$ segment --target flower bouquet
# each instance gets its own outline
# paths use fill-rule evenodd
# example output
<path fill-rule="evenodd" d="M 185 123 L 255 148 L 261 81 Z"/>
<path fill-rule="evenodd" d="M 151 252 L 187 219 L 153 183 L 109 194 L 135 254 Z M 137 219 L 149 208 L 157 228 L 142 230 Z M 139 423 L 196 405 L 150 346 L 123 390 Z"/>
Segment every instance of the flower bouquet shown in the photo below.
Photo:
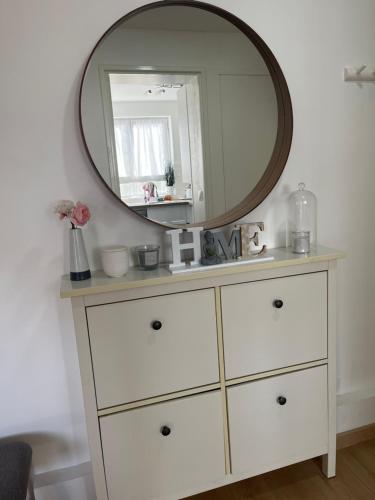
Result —
<path fill-rule="evenodd" d="M 72 200 L 62 200 L 56 205 L 55 209 L 55 213 L 59 214 L 60 220 L 67 219 L 69 220 L 71 224 L 73 229 L 75 229 L 79 226 L 83 226 L 87 223 L 91 216 L 89 209 L 87 206 L 78 201 L 75 205 Z"/>

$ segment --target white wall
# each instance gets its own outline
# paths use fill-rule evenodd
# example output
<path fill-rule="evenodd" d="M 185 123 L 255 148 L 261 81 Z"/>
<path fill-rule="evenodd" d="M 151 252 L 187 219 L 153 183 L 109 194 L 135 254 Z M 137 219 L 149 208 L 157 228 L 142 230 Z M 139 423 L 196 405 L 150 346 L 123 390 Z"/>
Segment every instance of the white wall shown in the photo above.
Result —
<path fill-rule="evenodd" d="M 78 119 L 78 86 L 84 63 L 93 45 L 106 28 L 126 11 L 143 4 L 140 0 L 113 0 L 49 1 L 0 0 L 0 66 L 2 70 L 0 101 L 0 166 L 1 170 L 0 197 L 1 214 L 0 387 L 1 400 L 0 431 L 2 435 L 19 434 L 26 436 L 34 446 L 36 471 L 40 472 L 85 462 L 88 458 L 77 358 L 69 303 L 58 298 L 60 273 L 66 271 L 65 242 L 67 229 L 51 212 L 56 199 L 69 198 L 88 202 L 94 217 L 84 233 L 93 267 L 97 264 L 96 250 L 99 245 L 121 242 L 131 245 L 161 241 L 162 231 L 123 209 L 99 182 L 87 159 L 79 136 Z M 319 233 L 321 242 L 347 251 L 347 259 L 339 264 L 338 372 L 340 393 L 375 387 L 375 309 L 373 305 L 375 286 L 375 267 L 371 260 L 375 250 L 373 215 L 375 211 L 375 143 L 374 138 L 375 86 L 366 84 L 362 89 L 342 81 L 342 66 L 349 64 L 375 63 L 375 40 L 373 34 L 375 3 L 371 0 L 263 0 L 216 0 L 216 4 L 230 10 L 248 22 L 268 43 L 283 69 L 290 88 L 294 108 L 295 130 L 290 158 L 280 181 L 269 197 L 246 220 L 265 220 L 271 246 L 282 243 L 286 195 L 301 179 L 316 193 L 319 203 Z M 339 431 L 375 420 L 374 398 L 339 408 Z"/>

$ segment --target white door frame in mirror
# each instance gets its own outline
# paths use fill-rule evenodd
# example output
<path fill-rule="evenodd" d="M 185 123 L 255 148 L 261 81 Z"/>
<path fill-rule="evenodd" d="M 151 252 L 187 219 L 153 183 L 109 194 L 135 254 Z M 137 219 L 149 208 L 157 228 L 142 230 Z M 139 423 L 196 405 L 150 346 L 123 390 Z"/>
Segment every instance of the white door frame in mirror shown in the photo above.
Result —
<path fill-rule="evenodd" d="M 114 119 L 109 75 L 117 73 L 140 74 L 161 74 L 184 76 L 192 76 L 197 78 L 199 89 L 192 85 L 187 96 L 188 107 L 191 114 L 190 119 L 189 136 L 191 169 L 193 174 L 192 164 L 200 164 L 201 168 L 195 169 L 196 175 L 192 175 L 193 211 L 193 223 L 209 218 L 214 209 L 208 201 L 213 199 L 212 184 L 209 180 L 213 178 L 210 157 L 208 120 L 207 99 L 207 71 L 204 67 L 169 66 L 154 66 L 146 69 L 142 66 L 122 65 L 107 65 L 99 64 L 100 89 L 101 93 L 109 165 L 111 188 L 117 196 L 121 198 L 120 189 L 120 182 L 117 165 L 116 146 L 114 134 Z M 189 102 L 196 102 L 196 95 L 191 94 L 199 92 L 199 107 L 190 105 Z M 192 123 L 199 129 L 193 131 Z"/>

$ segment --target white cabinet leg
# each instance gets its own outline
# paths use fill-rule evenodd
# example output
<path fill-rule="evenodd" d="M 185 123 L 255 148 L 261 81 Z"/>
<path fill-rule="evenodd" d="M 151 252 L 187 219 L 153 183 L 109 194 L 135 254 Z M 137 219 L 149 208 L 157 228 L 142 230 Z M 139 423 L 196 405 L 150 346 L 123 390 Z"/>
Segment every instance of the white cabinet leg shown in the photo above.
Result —
<path fill-rule="evenodd" d="M 336 474 L 336 450 L 333 450 L 333 451 L 327 454 L 322 457 L 322 470 L 323 472 L 327 478 L 331 478 L 335 476 Z"/>
<path fill-rule="evenodd" d="M 335 477 L 336 473 L 336 262 L 330 262 L 328 273 L 328 454 L 323 456 L 322 469 L 327 478 Z"/>

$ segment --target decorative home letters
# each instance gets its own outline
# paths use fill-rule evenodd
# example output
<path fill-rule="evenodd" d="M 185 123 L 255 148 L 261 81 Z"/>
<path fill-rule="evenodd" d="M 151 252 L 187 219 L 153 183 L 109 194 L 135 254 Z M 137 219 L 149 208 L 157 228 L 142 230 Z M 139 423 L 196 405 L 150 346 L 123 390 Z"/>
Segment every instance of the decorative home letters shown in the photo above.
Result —
<path fill-rule="evenodd" d="M 223 232 L 221 231 L 214 232 L 214 238 L 219 247 L 222 251 L 226 260 L 235 259 L 241 256 L 241 233 L 239 228 L 235 228 L 232 232 L 228 244 L 228 242 Z"/>
<path fill-rule="evenodd" d="M 200 234 L 203 229 L 202 227 L 194 227 L 187 229 L 181 229 L 169 230 L 165 233 L 171 236 L 172 245 L 172 249 L 173 263 L 168 265 L 170 270 L 175 269 L 181 267 L 185 267 L 186 265 L 181 259 L 181 252 L 187 250 L 193 250 L 193 259 L 190 263 L 190 266 L 196 266 L 200 264 L 201 254 L 201 243 Z M 192 242 L 186 243 L 181 243 L 180 238 L 182 233 L 188 234 L 188 233 L 192 234 Z"/>
<path fill-rule="evenodd" d="M 266 249 L 266 245 L 261 245 L 259 241 L 259 232 L 264 230 L 264 222 L 257 222 L 255 223 L 248 223 L 236 225 L 236 228 L 239 228 L 241 233 L 241 256 L 245 258 L 265 253 Z"/>
<path fill-rule="evenodd" d="M 237 224 L 230 235 L 229 242 L 222 231 L 210 232 L 213 238 L 213 244 L 217 246 L 220 250 L 220 257 L 225 258 L 223 265 L 233 264 L 238 259 L 248 259 L 255 256 L 264 254 L 267 246 L 262 244 L 259 237 L 259 233 L 264 231 L 264 222 Z M 171 236 L 173 263 L 169 264 L 169 268 L 171 272 L 184 272 L 192 267 L 199 267 L 201 264 L 202 246 L 202 237 L 205 233 L 202 227 L 191 227 L 193 228 L 167 230 L 165 233 Z M 190 251 L 192 255 L 186 260 L 183 255 L 186 251 Z M 190 237 L 191 241 L 186 241 Z"/>

